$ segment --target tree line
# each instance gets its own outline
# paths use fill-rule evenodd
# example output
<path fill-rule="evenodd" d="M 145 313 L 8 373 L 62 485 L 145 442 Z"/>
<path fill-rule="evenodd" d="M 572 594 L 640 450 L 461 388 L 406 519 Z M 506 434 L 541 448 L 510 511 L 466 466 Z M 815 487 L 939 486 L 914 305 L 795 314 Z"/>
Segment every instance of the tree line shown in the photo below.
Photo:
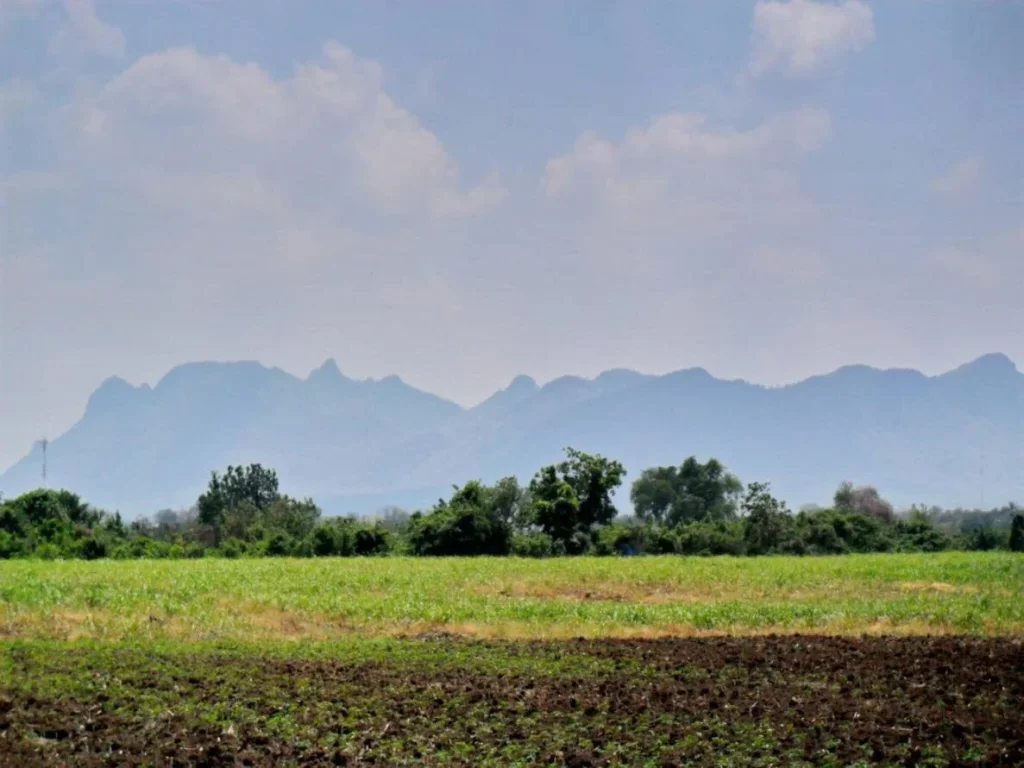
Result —
<path fill-rule="evenodd" d="M 645 469 L 630 487 L 632 515 L 622 516 L 614 503 L 614 494 L 625 482 L 626 470 L 618 461 L 568 447 L 563 461 L 541 468 L 525 486 L 512 476 L 490 485 L 476 480 L 457 487 L 427 510 L 410 513 L 392 507 L 371 520 L 352 517 L 325 518 L 312 499 L 296 499 L 281 493 L 277 473 L 261 465 L 230 466 L 222 473 L 212 472 L 207 488 L 188 511 L 165 511 L 127 523 L 119 516 L 94 509 L 72 492 L 40 489 L 0 503 L 0 558 L 169 558 L 293 556 L 308 557 L 404 554 L 426 556 L 526 556 L 679 554 L 697 555 L 835 554 L 877 552 L 932 552 L 952 549 L 1024 551 L 1024 516 L 1014 504 L 990 511 L 914 507 L 899 515 L 874 487 L 842 483 L 828 508 L 806 507 L 793 514 L 763 481 L 744 484 L 718 460 L 689 457 L 679 465 Z"/>

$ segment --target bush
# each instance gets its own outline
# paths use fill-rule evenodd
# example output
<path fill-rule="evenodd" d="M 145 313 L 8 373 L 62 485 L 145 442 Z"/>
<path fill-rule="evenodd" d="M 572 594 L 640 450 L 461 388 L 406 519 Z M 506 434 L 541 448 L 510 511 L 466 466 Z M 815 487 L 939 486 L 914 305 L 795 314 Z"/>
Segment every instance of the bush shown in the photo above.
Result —
<path fill-rule="evenodd" d="M 7 559 L 15 557 L 21 553 L 21 547 L 19 541 L 11 534 L 5 530 L 0 530 L 0 559 Z"/>
<path fill-rule="evenodd" d="M 126 560 L 131 559 L 134 557 L 131 546 L 128 544 L 122 544 L 115 547 L 110 551 L 109 556 L 111 559 L 118 560 Z"/>
<path fill-rule="evenodd" d="M 342 544 L 339 540 L 340 537 L 335 525 L 325 523 L 318 526 L 314 529 L 310 537 L 310 547 L 313 555 L 320 557 L 330 556 L 340 554 L 343 548 Z"/>
<path fill-rule="evenodd" d="M 700 521 L 681 525 L 676 530 L 676 552 L 688 555 L 741 555 L 745 552 L 744 528 L 742 523 L 736 522 L 717 521 L 713 522 Z"/>
<path fill-rule="evenodd" d="M 311 541 L 308 537 L 298 541 L 296 541 L 290 554 L 296 557 L 309 558 L 314 556 L 313 546 Z"/>
<path fill-rule="evenodd" d="M 80 540 L 76 547 L 76 555 L 82 559 L 91 560 L 101 559 L 107 557 L 108 552 L 108 548 L 105 542 L 94 537 L 90 537 Z"/>
<path fill-rule="evenodd" d="M 191 542 L 184 546 L 184 557 L 190 559 L 201 559 L 205 557 L 207 553 L 206 548 L 201 544 L 197 542 Z"/>
<path fill-rule="evenodd" d="M 220 556 L 229 559 L 235 559 L 240 558 L 245 553 L 246 549 L 245 544 L 237 538 L 231 537 L 224 541 L 219 548 L 219 552 Z"/>
<path fill-rule="evenodd" d="M 37 547 L 34 553 L 35 557 L 42 560 L 55 560 L 60 558 L 61 554 L 60 549 L 53 543 L 48 542 Z"/>
<path fill-rule="evenodd" d="M 976 551 L 987 551 L 1008 548 L 1008 538 L 1005 532 L 996 530 L 989 528 L 977 528 L 969 534 L 967 544 L 969 549 Z"/>
<path fill-rule="evenodd" d="M 649 553 L 654 555 L 675 554 L 681 552 L 679 537 L 676 532 L 670 529 L 660 527 L 656 527 L 650 530 L 648 538 L 648 549 Z"/>
<path fill-rule="evenodd" d="M 883 516 L 844 509 L 824 509 L 798 513 L 795 521 L 797 538 L 804 543 L 806 551 L 811 554 L 844 554 L 848 552 L 871 552 L 890 551 L 895 547 L 894 526 Z"/>
<path fill-rule="evenodd" d="M 513 537 L 511 545 L 511 554 L 518 557 L 545 558 L 553 555 L 553 541 L 549 535 L 542 533 L 528 535 L 520 535 Z"/>
<path fill-rule="evenodd" d="M 384 555 L 392 550 L 390 532 L 378 523 L 372 527 L 366 525 L 358 526 L 355 530 L 353 538 L 353 551 L 355 555 L 362 556 Z"/>
<path fill-rule="evenodd" d="M 287 534 L 283 532 L 277 532 L 270 537 L 265 543 L 264 554 L 273 557 L 282 557 L 291 555 L 293 550 L 294 544 L 292 538 Z"/>
<path fill-rule="evenodd" d="M 1016 514 L 1012 520 L 1009 541 L 1009 549 L 1014 552 L 1024 552 L 1024 515 Z"/>
<path fill-rule="evenodd" d="M 185 552 L 181 544 L 176 543 L 171 545 L 167 552 L 167 558 L 172 559 L 183 559 Z"/>
<path fill-rule="evenodd" d="M 511 532 L 508 526 L 485 508 L 466 504 L 454 507 L 440 506 L 428 515 L 414 515 L 411 520 L 409 538 L 410 547 L 416 555 L 448 556 L 507 555 L 511 548 Z"/>
<path fill-rule="evenodd" d="M 601 556 L 614 555 L 635 555 L 642 554 L 646 551 L 648 529 L 644 527 L 615 524 L 598 529 L 594 546 L 594 553 Z"/>
<path fill-rule="evenodd" d="M 911 552 L 935 552 L 942 551 L 952 548 L 953 542 L 948 536 L 933 525 L 926 515 L 920 512 L 914 512 L 908 521 L 900 521 L 896 524 L 897 544 L 900 551 Z"/>

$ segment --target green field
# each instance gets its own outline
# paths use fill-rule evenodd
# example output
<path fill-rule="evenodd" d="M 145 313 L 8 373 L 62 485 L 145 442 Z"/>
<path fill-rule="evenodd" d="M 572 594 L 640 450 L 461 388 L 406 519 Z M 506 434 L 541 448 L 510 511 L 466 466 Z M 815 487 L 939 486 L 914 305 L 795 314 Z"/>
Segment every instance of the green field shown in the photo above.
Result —
<path fill-rule="evenodd" d="M 0 765 L 209 765 L 720 766 L 1015 765 L 1024 763 L 1024 557 L 1008 553 L 953 553 L 927 555 L 873 555 L 812 558 L 572 558 L 548 560 L 418 558 L 0 562 Z"/>
<path fill-rule="evenodd" d="M 288 639 L 333 639 L 356 636 L 404 636 L 437 631 L 486 638 L 646 637 L 780 632 L 1013 635 L 1024 634 L 1024 558 L 1012 553 L 954 553 L 833 557 L 701 558 L 664 557 L 527 560 L 510 558 L 434 559 L 425 558 L 130 561 L 0 562 L 0 636 L 31 639 L 170 639 L 200 641 Z"/>

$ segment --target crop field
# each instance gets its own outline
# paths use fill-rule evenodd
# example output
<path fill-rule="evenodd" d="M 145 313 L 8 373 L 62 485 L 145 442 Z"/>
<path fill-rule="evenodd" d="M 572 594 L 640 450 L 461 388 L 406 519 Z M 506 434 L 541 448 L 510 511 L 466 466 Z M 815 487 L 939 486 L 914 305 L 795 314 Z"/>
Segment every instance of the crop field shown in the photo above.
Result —
<path fill-rule="evenodd" d="M 1024 755 L 1024 557 L 1004 552 L 802 558 L 403 559 L 0 562 L 0 765 L 919 765 L 1022 765 Z"/>
<path fill-rule="evenodd" d="M 1024 635 L 1024 558 L 1010 553 L 950 553 L 929 555 L 853 555 L 838 557 L 695 558 L 667 557 L 528 560 L 512 558 L 427 558 L 81 561 L 0 561 L 0 636 L 40 639 L 175 639 L 196 641 L 342 638 L 356 636 L 401 636 L 432 631 L 494 639 L 633 638 L 711 634 L 756 634 L 773 632 Z"/>

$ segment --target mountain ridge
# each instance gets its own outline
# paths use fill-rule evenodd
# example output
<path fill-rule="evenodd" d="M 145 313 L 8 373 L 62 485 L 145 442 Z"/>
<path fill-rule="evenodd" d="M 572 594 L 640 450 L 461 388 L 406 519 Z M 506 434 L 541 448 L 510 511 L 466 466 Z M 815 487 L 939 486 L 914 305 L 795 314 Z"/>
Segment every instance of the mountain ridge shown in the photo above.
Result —
<path fill-rule="evenodd" d="M 715 377 L 703 368 L 686 368 L 660 375 L 614 368 L 591 378 L 565 375 L 541 385 L 524 374 L 471 408 L 409 385 L 396 375 L 363 380 L 346 377 L 332 358 L 303 378 L 255 361 L 185 363 L 172 369 L 154 385 L 134 385 L 116 376 L 106 379 L 90 396 L 82 418 L 49 445 L 51 483 L 71 488 L 96 505 L 135 515 L 192 503 L 212 470 L 234 463 L 262 462 L 278 468 L 287 492 L 312 495 L 331 512 L 366 512 L 394 497 L 428 504 L 453 483 L 514 473 L 524 480 L 570 445 L 620 458 L 633 477 L 649 465 L 677 463 L 688 455 L 717 456 L 747 480 L 769 480 L 790 503 L 827 502 L 832 489 L 844 479 L 876 484 L 897 503 L 974 504 L 982 495 L 999 502 L 1024 499 L 1024 450 L 1024 377 L 1007 355 L 993 352 L 933 377 L 911 369 L 850 365 L 777 388 Z M 38 485 L 41 456 L 38 445 L 0 476 L 0 491 L 10 496 Z"/>

